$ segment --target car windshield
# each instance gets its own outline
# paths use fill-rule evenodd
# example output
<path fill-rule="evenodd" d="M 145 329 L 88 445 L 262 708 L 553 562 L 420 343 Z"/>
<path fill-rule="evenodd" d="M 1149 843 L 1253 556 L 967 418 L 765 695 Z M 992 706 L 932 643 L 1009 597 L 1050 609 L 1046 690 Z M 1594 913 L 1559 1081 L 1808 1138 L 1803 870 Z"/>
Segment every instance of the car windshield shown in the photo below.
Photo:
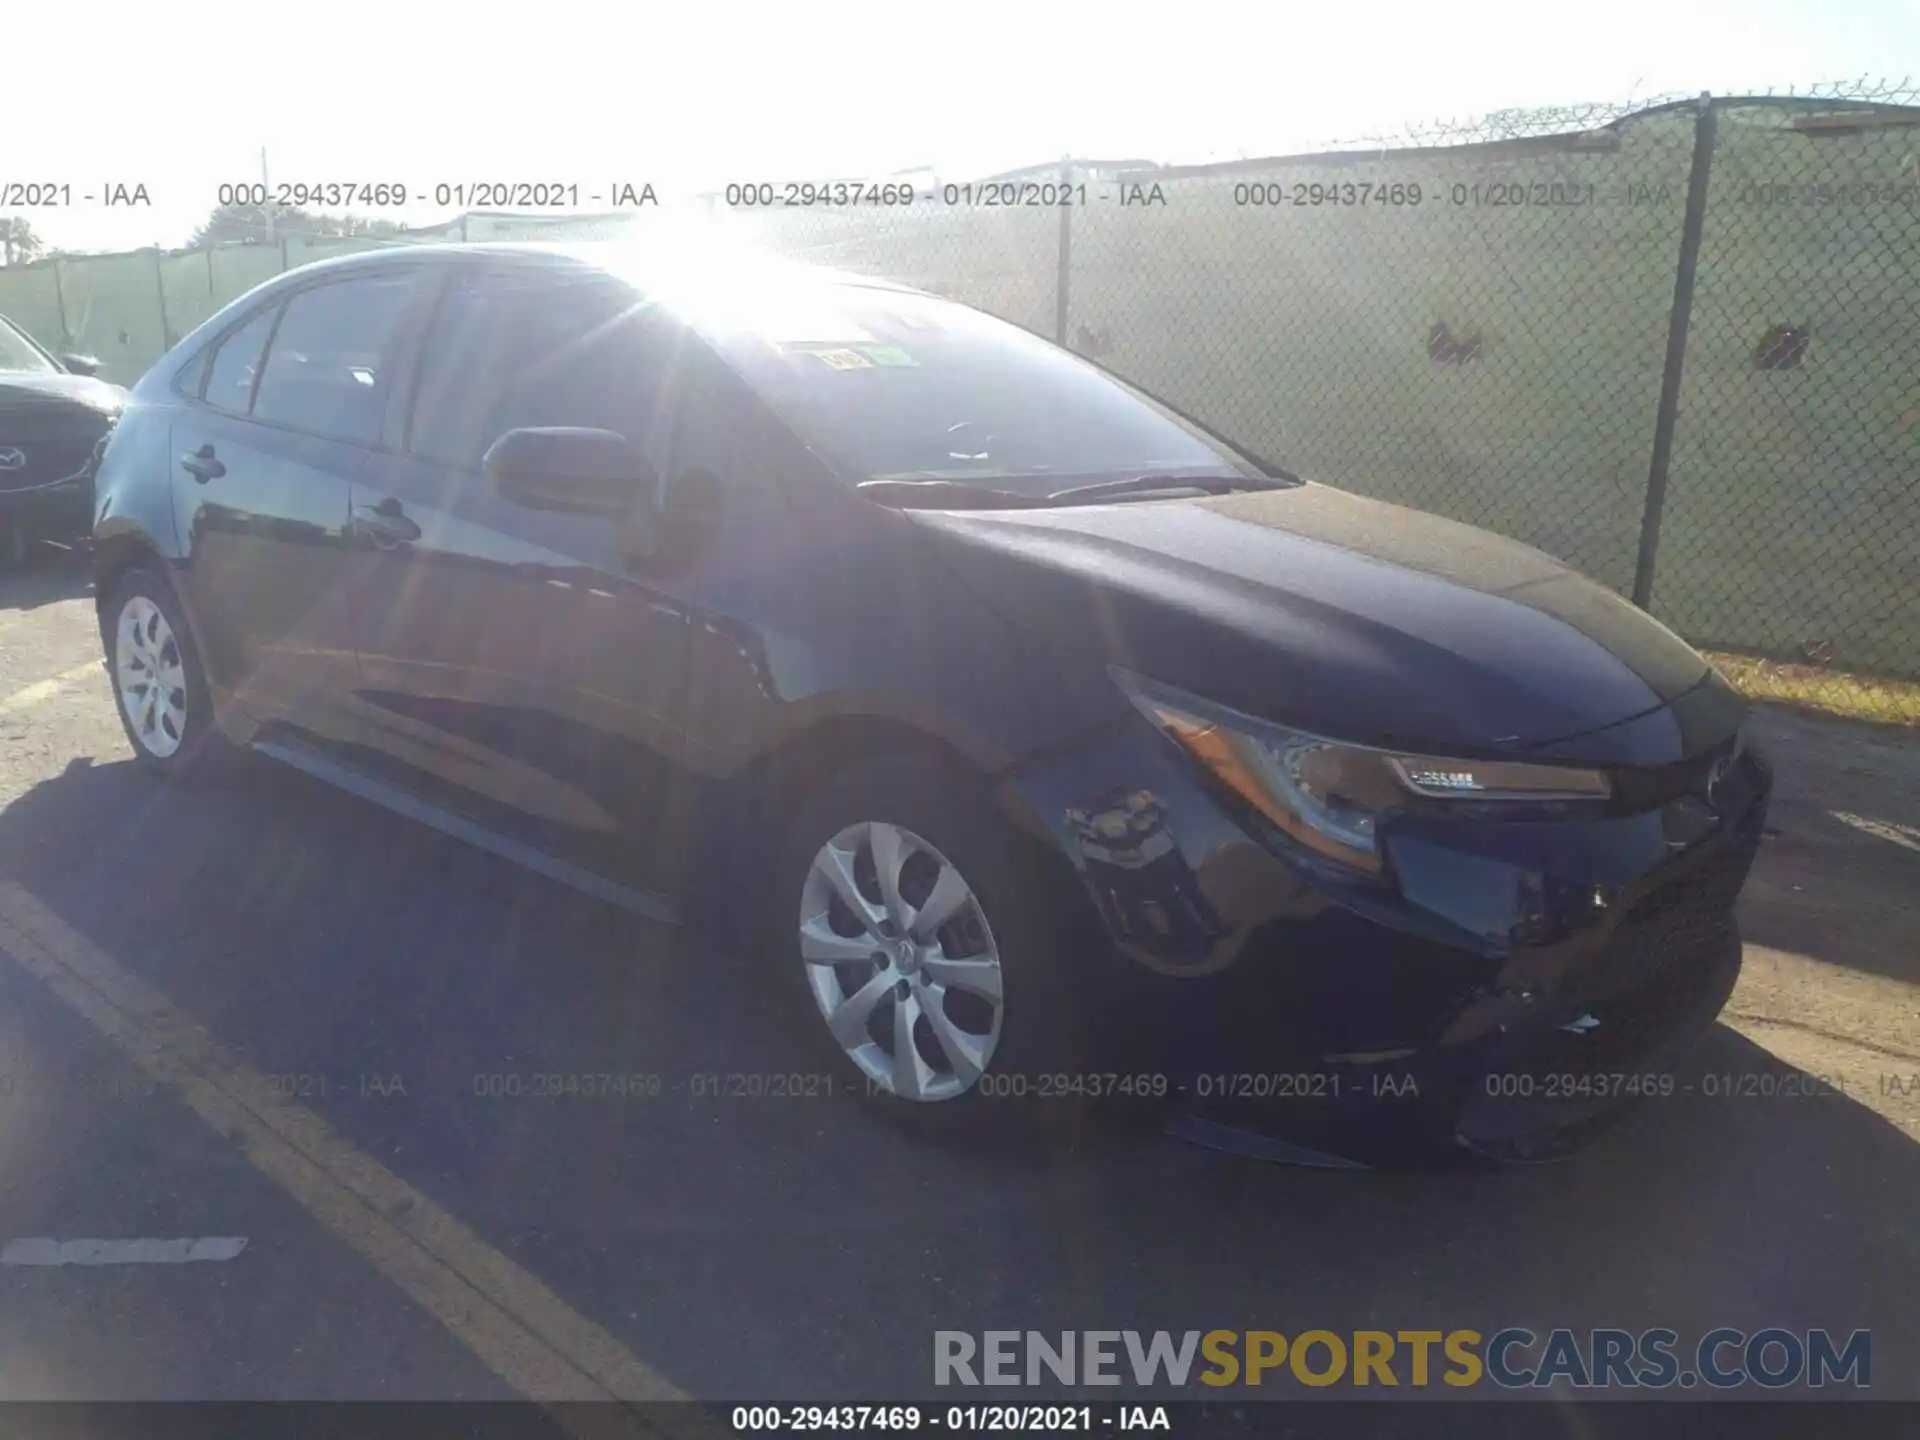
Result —
<path fill-rule="evenodd" d="M 736 318 L 701 316 L 723 352 L 776 411 L 853 483 L 881 480 L 953 481 L 1038 496 L 1073 486 L 1153 475 L 1239 479 L 1263 474 L 1251 460 L 1100 369 L 1008 322 L 937 297 L 841 282 L 773 290 L 738 308 Z"/>
<path fill-rule="evenodd" d="M 58 367 L 9 321 L 0 318 L 0 373 L 27 373 L 44 374 L 59 373 Z"/>

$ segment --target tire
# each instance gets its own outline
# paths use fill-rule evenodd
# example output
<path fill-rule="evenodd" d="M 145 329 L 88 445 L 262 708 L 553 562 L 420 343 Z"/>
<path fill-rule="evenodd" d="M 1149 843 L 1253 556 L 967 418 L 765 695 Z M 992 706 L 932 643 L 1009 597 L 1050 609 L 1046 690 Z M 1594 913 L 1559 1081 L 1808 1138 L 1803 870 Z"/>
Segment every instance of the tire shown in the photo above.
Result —
<path fill-rule="evenodd" d="M 175 592 L 157 566 L 143 561 L 115 578 L 101 611 L 101 636 L 119 718 L 137 762 L 149 775 L 197 784 L 220 776 L 239 752 L 217 728 L 204 668 Z M 138 676 L 157 672 L 160 684 L 141 686 Z"/>
<path fill-rule="evenodd" d="M 872 1106 L 899 1121 L 934 1129 L 1010 1122 L 1023 1129 L 1077 1107 L 1036 1096 L 1039 1077 L 1073 1072 L 1082 1051 L 1072 990 L 1056 961 L 1059 926 L 1038 882 L 1043 868 L 1029 862 L 1033 844 L 1007 826 L 979 796 L 980 782 L 953 767 L 915 755 L 859 762 L 830 779 L 799 805 L 778 863 L 767 928 L 794 1018 L 825 1066 Z M 830 876 L 829 844 L 851 864 L 852 880 L 876 926 L 860 920 Z M 879 846 L 905 857 L 897 870 L 901 908 L 890 907 L 880 881 Z M 827 1021 L 829 1009 L 852 1000 L 848 1024 L 866 1004 L 867 1023 L 844 1045 Z M 902 950 L 899 917 L 910 909 L 920 916 L 937 907 L 948 917 L 930 930 L 910 919 L 922 942 Z M 898 1044 L 903 1008 L 919 1017 L 911 1022 L 918 1064 L 901 1064 Z M 958 1052 L 936 1036 L 936 1016 L 958 1045 Z M 991 956 L 998 974 L 964 968 Z"/>

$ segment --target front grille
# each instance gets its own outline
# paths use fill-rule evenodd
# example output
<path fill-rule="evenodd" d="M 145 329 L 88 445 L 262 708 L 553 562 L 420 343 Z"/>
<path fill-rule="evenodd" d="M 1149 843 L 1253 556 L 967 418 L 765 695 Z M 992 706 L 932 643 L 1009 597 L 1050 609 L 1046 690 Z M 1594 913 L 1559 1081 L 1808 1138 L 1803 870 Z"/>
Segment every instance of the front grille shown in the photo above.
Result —
<path fill-rule="evenodd" d="M 90 441 L 83 444 L 65 444 L 57 446 L 18 446 L 26 455 L 26 464 L 20 468 L 0 470 L 0 490 L 26 490 L 48 485 L 83 473 L 91 457 L 94 442 Z M 9 448 L 4 441 L 0 441 L 0 452 Z"/>
<path fill-rule="evenodd" d="M 67 410 L 47 417 L 17 410 L 0 412 L 0 456 L 11 450 L 24 455 L 24 464 L 0 470 L 0 491 L 29 489 L 51 484 L 86 472 L 99 439 L 112 427 L 114 416 Z"/>
<path fill-rule="evenodd" d="M 1733 931 L 1731 904 L 1689 894 L 1675 898 L 1662 908 L 1623 921 L 1581 990 L 1588 1000 L 1642 990 L 1699 961 Z"/>
<path fill-rule="evenodd" d="M 1678 971 L 1706 962 L 1734 932 L 1733 909 L 1757 850 L 1764 807 L 1756 803 L 1725 835 L 1720 843 L 1631 902 L 1604 946 L 1566 982 L 1567 998 L 1578 1005 L 1682 981 Z"/>
<path fill-rule="evenodd" d="M 1729 914 L 1752 866 L 1760 837 L 1759 824 L 1751 823 L 1731 828 L 1720 845 L 1699 860 L 1638 898 L 1623 917 L 1622 926 L 1691 924 Z"/>

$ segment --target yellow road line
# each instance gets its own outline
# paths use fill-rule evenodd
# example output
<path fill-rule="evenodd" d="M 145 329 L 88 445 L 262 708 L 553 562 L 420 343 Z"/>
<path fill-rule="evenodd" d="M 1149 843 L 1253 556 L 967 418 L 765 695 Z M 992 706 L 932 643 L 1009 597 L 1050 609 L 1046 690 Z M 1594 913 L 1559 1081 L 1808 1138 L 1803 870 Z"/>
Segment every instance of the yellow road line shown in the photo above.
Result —
<path fill-rule="evenodd" d="M 242 1145 L 249 1161 L 437 1319 L 507 1384 L 537 1402 L 683 1400 L 690 1398 L 433 1201 L 342 1138 L 318 1115 L 274 1092 L 263 1074 L 222 1050 L 210 1033 L 73 929 L 17 884 L 0 881 L 0 947 L 160 1083 L 173 1088 L 204 1121 Z"/>
<path fill-rule="evenodd" d="M 75 667 L 52 678 L 34 683 L 0 699 L 0 714 L 25 709 L 52 697 L 64 687 L 91 676 L 104 675 L 103 663 L 97 659 L 86 664 Z"/>

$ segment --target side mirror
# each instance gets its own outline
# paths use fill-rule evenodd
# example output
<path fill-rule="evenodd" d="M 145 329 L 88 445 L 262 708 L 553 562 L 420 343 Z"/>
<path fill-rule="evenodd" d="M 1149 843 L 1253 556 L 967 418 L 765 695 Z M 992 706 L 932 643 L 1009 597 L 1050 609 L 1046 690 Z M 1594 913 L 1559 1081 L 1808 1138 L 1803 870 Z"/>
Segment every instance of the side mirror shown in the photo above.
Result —
<path fill-rule="evenodd" d="M 509 430 L 492 444 L 482 459 L 483 474 L 501 496 L 527 508 L 622 517 L 651 510 L 658 485 L 645 459 L 622 435 L 604 429 L 541 427 Z"/>
<path fill-rule="evenodd" d="M 77 354 L 64 354 L 59 357 L 59 363 L 69 373 L 82 376 L 95 376 L 99 370 L 101 363 L 96 356 Z"/>

